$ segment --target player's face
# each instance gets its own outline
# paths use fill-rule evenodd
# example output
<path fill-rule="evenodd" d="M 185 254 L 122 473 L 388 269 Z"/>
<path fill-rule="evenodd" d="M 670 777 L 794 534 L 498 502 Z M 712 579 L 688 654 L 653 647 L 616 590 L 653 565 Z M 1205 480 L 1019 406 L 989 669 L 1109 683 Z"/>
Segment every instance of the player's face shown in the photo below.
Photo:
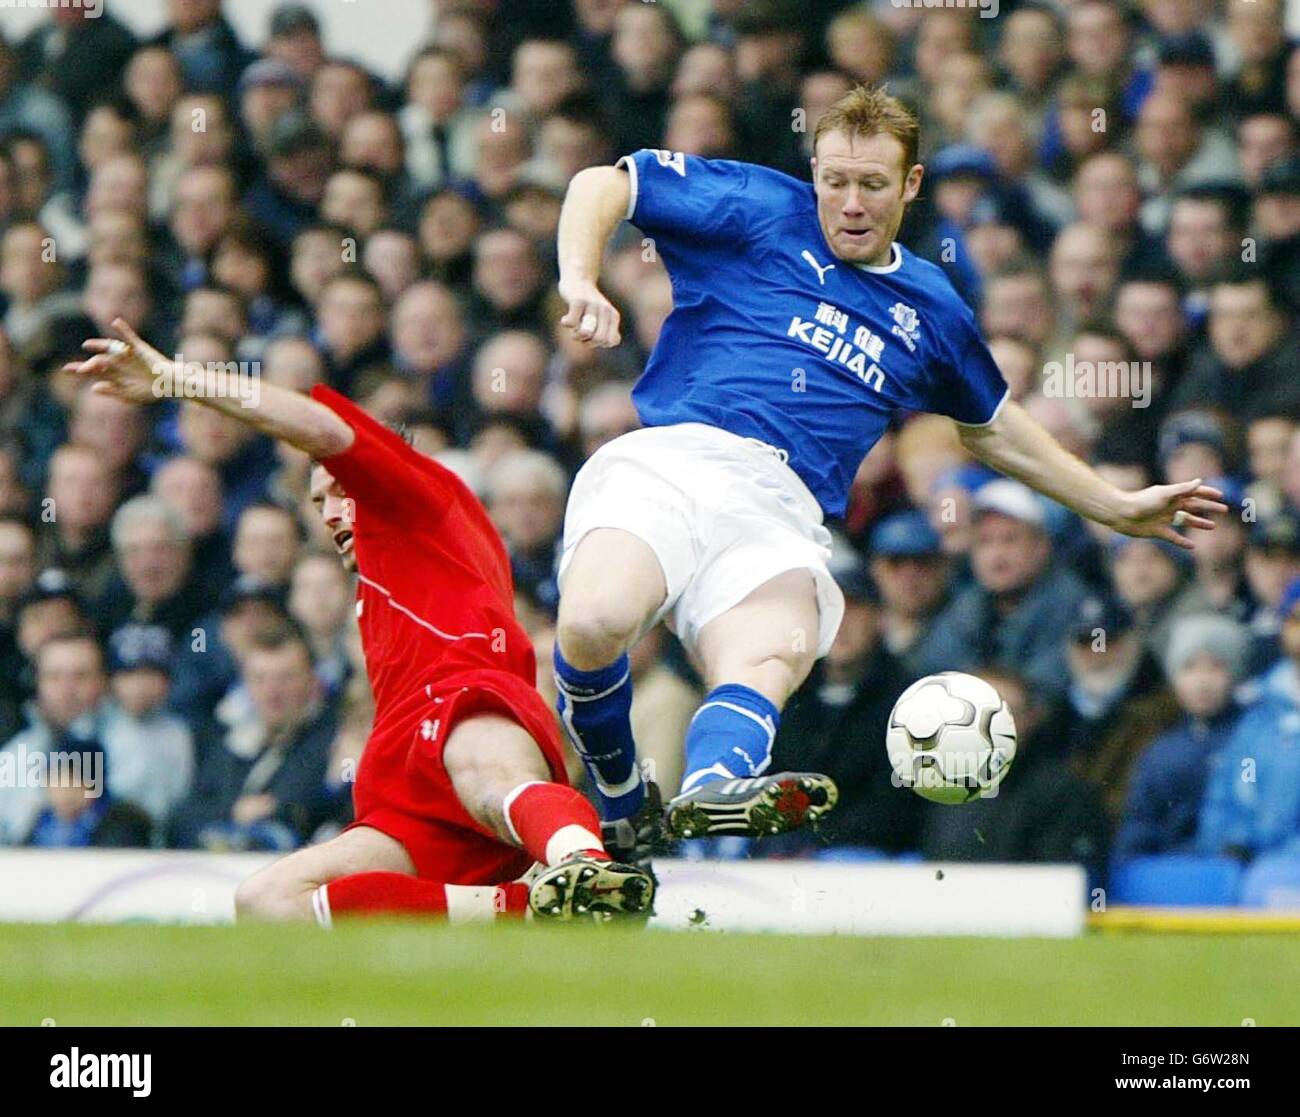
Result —
<path fill-rule="evenodd" d="M 819 221 L 830 248 L 840 260 L 881 266 L 890 262 L 893 241 L 903 217 L 905 206 L 917 197 L 924 171 L 920 164 L 905 168 L 903 145 L 891 135 L 880 133 L 870 136 L 852 136 L 842 132 L 829 132 L 821 138 L 811 165 L 818 202 Z"/>
<path fill-rule="evenodd" d="M 312 472 L 310 484 L 311 500 L 329 531 L 335 548 L 348 572 L 356 572 L 356 563 L 353 551 L 354 544 L 353 529 L 355 514 L 354 502 L 347 497 L 341 485 L 323 466 L 317 465 Z"/>

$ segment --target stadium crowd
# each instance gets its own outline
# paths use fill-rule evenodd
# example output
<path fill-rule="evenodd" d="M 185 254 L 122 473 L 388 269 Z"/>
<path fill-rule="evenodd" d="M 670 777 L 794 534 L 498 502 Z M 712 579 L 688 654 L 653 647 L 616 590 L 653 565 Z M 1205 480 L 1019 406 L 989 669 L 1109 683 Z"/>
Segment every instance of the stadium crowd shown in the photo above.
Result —
<path fill-rule="evenodd" d="M 1082 862 L 1100 879 L 1111 857 L 1192 850 L 1246 859 L 1300 845 L 1300 52 L 1286 35 L 1284 0 L 1001 0 L 996 19 L 970 9 L 811 0 L 433 0 L 434 30 L 394 85 L 326 50 L 311 6 L 287 3 L 273 13 L 260 54 L 240 41 L 215 0 L 168 0 L 166 32 L 141 42 L 109 14 L 59 7 L 23 42 L 0 42 L 0 736 L 0 777 L 39 755 L 74 749 L 103 763 L 105 794 L 0 781 L 0 845 L 288 849 L 336 831 L 350 819 L 350 783 L 370 722 L 349 583 L 305 497 L 308 461 L 189 399 L 137 408 L 72 383 L 60 368 L 118 315 L 186 363 L 231 362 L 276 385 L 337 387 L 455 469 L 482 497 L 513 555 L 520 614 L 538 649 L 538 686 L 550 695 L 557 545 L 571 476 L 597 447 L 638 425 L 630 389 L 673 302 L 652 242 L 626 225 L 610 255 L 602 286 L 624 311 L 624 343 L 615 350 L 585 350 L 560 327 L 553 238 L 566 183 L 579 170 L 644 146 L 769 164 L 804 179 L 817 116 L 856 83 L 885 83 L 921 117 L 926 184 L 900 239 L 942 268 L 974 308 L 1013 395 L 1067 446 L 1125 488 L 1200 476 L 1223 488 L 1234 511 L 1192 550 L 1114 536 L 969 461 L 949 419 L 903 414 L 861 467 L 836 543 L 836 570 L 850 603 L 837 642 L 784 713 L 773 769 L 824 770 L 839 781 L 842 805 L 819 833 L 749 851 L 783 856 L 830 845 L 955 859 Z M 958 809 L 932 805 L 893 786 L 882 740 L 893 700 L 919 674 L 951 669 L 983 673 L 1010 702 L 1020 733 L 1017 766 L 996 797 Z M 680 741 L 701 693 L 680 646 L 658 629 L 634 651 L 636 737 L 667 795 L 680 777 Z"/>

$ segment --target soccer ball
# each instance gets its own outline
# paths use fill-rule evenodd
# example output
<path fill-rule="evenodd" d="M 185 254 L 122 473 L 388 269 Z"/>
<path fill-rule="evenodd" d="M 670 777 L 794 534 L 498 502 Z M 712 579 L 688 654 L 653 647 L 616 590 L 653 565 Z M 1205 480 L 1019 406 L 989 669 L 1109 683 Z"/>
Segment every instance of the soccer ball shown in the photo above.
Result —
<path fill-rule="evenodd" d="M 924 798 L 944 804 L 959 804 L 994 795 L 1016 754 L 1016 729 L 1008 706 L 991 684 L 971 675 L 951 671 L 925 677 L 912 684 L 897 700 L 890 717 L 886 745 L 896 786 L 909 787 Z"/>

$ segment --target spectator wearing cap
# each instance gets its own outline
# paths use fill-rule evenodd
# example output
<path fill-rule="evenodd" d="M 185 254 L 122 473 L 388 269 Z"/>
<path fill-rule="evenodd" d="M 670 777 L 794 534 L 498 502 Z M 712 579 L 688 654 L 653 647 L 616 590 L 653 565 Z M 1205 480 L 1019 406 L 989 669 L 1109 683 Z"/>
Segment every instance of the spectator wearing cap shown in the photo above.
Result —
<path fill-rule="evenodd" d="M 1281 642 L 1285 658 L 1271 677 L 1261 697 L 1246 711 L 1226 745 L 1214 756 L 1198 821 L 1195 847 L 1201 854 L 1235 856 L 1245 861 L 1274 850 L 1300 850 L 1300 689 L 1295 682 L 1300 675 L 1300 578 L 1289 584 L 1281 602 Z"/>
<path fill-rule="evenodd" d="M 46 756 L 58 746 L 73 743 L 73 747 L 98 741 L 104 706 L 105 682 L 103 654 L 97 642 L 84 631 L 48 637 L 35 651 L 35 698 L 27 707 L 27 726 L 0 748 L 0 763 L 17 772 L 28 772 L 33 756 Z M 43 788 L 12 780 L 0 784 L 0 846 L 22 844 L 46 806 Z"/>
<path fill-rule="evenodd" d="M 816 842 L 844 846 L 869 846 L 896 852 L 916 848 L 921 801 L 915 796 L 898 794 L 882 745 L 893 704 L 912 679 L 882 643 L 880 597 L 870 575 L 855 562 L 836 575 L 845 599 L 845 615 L 830 652 L 814 666 L 811 674 L 786 705 L 774 744 L 774 763 L 795 770 L 825 771 L 834 778 L 841 793 L 834 820 L 820 830 Z"/>
<path fill-rule="evenodd" d="M 155 827 L 161 827 L 188 791 L 194 768 L 194 753 L 191 730 L 183 720 L 166 710 L 174 654 L 172 637 L 164 627 L 153 625 L 128 624 L 111 633 L 108 643 L 108 681 L 111 698 L 105 709 L 99 734 L 108 762 L 108 789 L 114 799 L 130 803 L 144 811 Z"/>
<path fill-rule="evenodd" d="M 889 516 L 877 525 L 870 538 L 870 572 L 880 596 L 878 616 L 881 643 L 911 674 L 920 674 L 919 665 L 938 658 L 945 635 L 933 623 L 947 602 L 951 560 L 943 553 L 942 540 L 921 511 L 903 511 Z"/>
<path fill-rule="evenodd" d="M 292 68 L 302 81 L 309 81 L 326 58 L 317 17 L 306 4 L 292 2 L 281 4 L 273 11 L 268 24 L 268 38 L 264 49 L 266 56 L 284 63 Z"/>
<path fill-rule="evenodd" d="M 179 654 L 168 705 L 191 724 L 214 716 L 232 724 L 248 715 L 247 695 L 238 691 L 239 665 L 257 633 L 281 626 L 289 619 L 283 589 L 244 574 L 236 578 L 221 593 L 216 609 L 201 618 L 187 639 L 178 645 Z M 201 747 L 206 741 L 201 739 L 196 744 Z"/>
<path fill-rule="evenodd" d="M 1061 762 L 1048 702 L 1020 674 L 996 667 L 981 667 L 977 674 L 994 686 L 1010 708 L 1017 730 L 1017 749 L 1013 775 L 998 786 L 996 795 L 966 804 L 958 811 L 939 804 L 923 803 L 920 848 L 926 860 L 976 862 L 1070 862 L 1084 865 L 1093 881 L 1103 879 L 1111 827 L 1097 789 Z"/>
<path fill-rule="evenodd" d="M 1300 515 L 1288 506 L 1272 514 L 1259 517 L 1249 527 L 1245 559 L 1245 573 L 1256 607 L 1249 623 L 1252 635 L 1251 674 L 1271 668 L 1281 654 L 1279 639 L 1282 617 L 1281 608 L 1287 588 L 1300 574 Z"/>
<path fill-rule="evenodd" d="M 1177 709 L 1158 662 L 1145 645 L 1124 602 L 1109 592 L 1084 597 L 1063 626 L 1066 693 L 1053 712 L 1053 733 L 1073 770 L 1099 789 L 1108 810 L 1117 815 L 1125 795 L 1129 770 L 1136 756 L 1176 717 Z"/>
<path fill-rule="evenodd" d="M 1210 289 L 1207 341 L 1194 350 L 1187 373 L 1172 392 L 1170 411 L 1192 406 L 1217 406 L 1245 423 L 1267 413 L 1300 416 L 1300 377 L 1296 373 L 1296 354 L 1300 349 L 1300 332 L 1293 312 L 1280 302 L 1276 291 L 1257 265 L 1235 264 L 1219 276 Z"/>
<path fill-rule="evenodd" d="M 332 142 L 321 128 L 302 112 L 293 110 L 278 117 L 268 129 L 260 152 L 265 162 L 265 169 L 249 188 L 242 201 L 243 211 L 283 249 L 287 250 L 301 233 L 316 222 L 316 209 L 322 199 L 333 164 Z M 330 246 L 333 259 L 342 260 L 341 237 Z"/>
<path fill-rule="evenodd" d="M 1206 614 L 1186 616 L 1175 622 L 1163 666 L 1181 713 L 1178 721 L 1148 745 L 1135 762 L 1115 844 L 1115 857 L 1187 852 L 1194 847 L 1197 820 L 1213 760 L 1227 743 L 1242 713 L 1233 695 L 1248 666 L 1249 634 L 1243 625 L 1226 617 Z"/>
<path fill-rule="evenodd" d="M 263 148 L 269 139 L 274 124 L 300 104 L 304 87 L 303 79 L 288 63 L 272 58 L 263 58 L 251 63 L 240 77 L 236 92 L 239 117 L 251 141 L 259 148 Z"/>
<path fill-rule="evenodd" d="M 173 54 L 179 62 L 187 89 L 225 94 L 235 86 L 241 74 L 253 59 L 253 55 L 243 46 L 233 28 L 222 15 L 221 0 L 173 0 L 168 5 L 168 22 L 165 28 L 152 42 Z"/>
<path fill-rule="evenodd" d="M 917 664 L 926 673 L 948 670 L 968 671 L 984 664 L 1002 665 L 1024 674 L 1031 684 L 1051 697 L 1060 693 L 1068 676 L 1060 636 L 1086 591 L 1078 576 L 1054 563 L 1044 501 L 1025 485 L 1005 478 L 986 483 L 975 493 L 971 564 L 975 583 L 958 593 L 934 622 L 935 630 L 945 635 L 932 654 Z"/>
<path fill-rule="evenodd" d="M 1198 477 L 1222 476 L 1227 473 L 1229 458 L 1227 439 L 1223 420 L 1215 413 L 1204 410 L 1188 410 L 1173 414 L 1163 422 L 1158 433 L 1156 449 L 1161 475 L 1166 483 L 1176 483 Z"/>
<path fill-rule="evenodd" d="M 308 828 L 323 791 L 332 742 L 338 725 L 338 704 L 325 701 L 306 640 L 292 625 L 255 633 L 240 663 L 241 683 L 250 696 L 252 716 L 228 726 L 211 725 L 209 743 L 200 750 L 199 767 L 192 791 L 173 816 L 174 843 L 186 848 L 291 850 L 308 838 Z"/>

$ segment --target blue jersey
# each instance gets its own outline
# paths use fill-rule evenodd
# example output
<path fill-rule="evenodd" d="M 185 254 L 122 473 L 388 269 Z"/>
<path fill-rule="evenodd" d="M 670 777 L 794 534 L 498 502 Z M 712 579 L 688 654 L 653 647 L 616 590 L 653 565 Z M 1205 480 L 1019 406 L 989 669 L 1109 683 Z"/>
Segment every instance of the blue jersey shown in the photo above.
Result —
<path fill-rule="evenodd" d="M 892 262 L 881 267 L 857 265 L 835 258 L 821 232 L 813 186 L 762 166 L 643 149 L 619 161 L 631 177 L 630 221 L 653 240 L 672 280 L 674 306 L 633 394 L 638 413 L 647 427 L 697 421 L 780 447 L 828 516 L 842 515 L 856 469 L 898 409 L 935 412 L 972 426 L 991 422 L 1008 389 L 980 335 L 973 314 L 938 267 L 894 244 Z"/>

